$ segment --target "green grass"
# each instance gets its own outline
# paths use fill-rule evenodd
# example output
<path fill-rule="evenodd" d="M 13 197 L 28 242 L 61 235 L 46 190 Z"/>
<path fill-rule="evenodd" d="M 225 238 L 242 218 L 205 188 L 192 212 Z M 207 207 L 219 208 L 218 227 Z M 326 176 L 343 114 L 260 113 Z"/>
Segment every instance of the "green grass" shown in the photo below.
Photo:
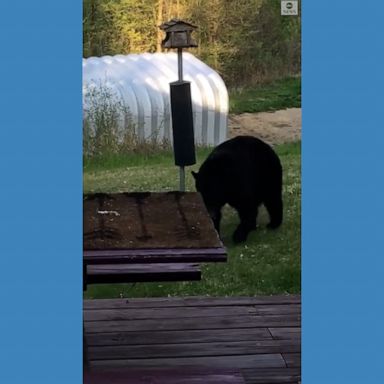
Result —
<path fill-rule="evenodd" d="M 229 107 L 230 113 L 237 114 L 247 112 L 252 113 L 257 112 L 272 111 L 295 107 L 301 107 L 301 77 L 293 77 L 279 80 L 269 84 L 261 85 L 258 87 L 238 89 L 229 90 Z"/>
<path fill-rule="evenodd" d="M 225 296 L 267 294 L 299 293 L 301 289 L 301 248 L 301 143 L 293 143 L 275 147 L 284 167 L 284 222 L 278 230 L 271 231 L 264 228 L 269 219 L 263 206 L 259 215 L 259 228 L 250 235 L 246 244 L 235 245 L 230 238 L 238 222 L 237 214 L 229 207 L 225 207 L 223 211 L 222 231 L 223 241 L 228 251 L 228 263 L 206 264 L 202 266 L 202 281 L 196 282 L 166 283 L 146 283 L 90 286 L 85 294 L 86 298 L 175 296 L 198 295 Z M 161 191 L 178 190 L 178 168 L 174 166 L 172 152 L 162 152 L 146 156 L 140 155 L 117 156 L 84 162 L 84 192 Z M 198 164 L 188 168 L 186 184 L 187 190 L 194 191 L 193 179 L 189 171 L 196 170 L 211 150 L 207 148 L 198 148 L 197 153 Z"/>

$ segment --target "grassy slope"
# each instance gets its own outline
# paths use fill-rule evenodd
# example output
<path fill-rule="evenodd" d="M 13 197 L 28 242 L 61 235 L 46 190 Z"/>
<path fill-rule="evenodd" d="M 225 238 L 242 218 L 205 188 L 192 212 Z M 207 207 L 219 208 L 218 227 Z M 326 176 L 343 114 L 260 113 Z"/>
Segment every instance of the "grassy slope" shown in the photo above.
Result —
<path fill-rule="evenodd" d="M 230 113 L 236 114 L 246 112 L 259 112 L 270 111 L 301 106 L 301 77 L 295 77 L 293 78 L 288 78 L 276 81 L 272 83 L 263 85 L 253 88 L 246 88 L 234 90 L 229 90 L 230 106 Z"/>
<path fill-rule="evenodd" d="M 221 264 L 207 264 L 203 266 L 202 281 L 198 282 L 134 284 L 95 286 L 90 286 L 85 296 L 91 298 L 114 297 L 128 297 L 182 295 L 210 295 L 214 296 L 295 293 L 300 292 L 301 196 L 301 143 L 281 145 L 276 148 L 283 164 L 284 172 L 284 189 L 285 217 L 283 225 L 277 230 L 269 231 L 264 228 L 269 219 L 264 209 L 260 210 L 259 220 L 260 228 L 250 235 L 246 245 L 234 245 L 231 240 L 231 235 L 238 222 L 237 214 L 229 207 L 224 208 L 222 227 L 223 240 L 228 250 L 229 262 Z M 118 156 L 84 164 L 84 192 L 156 191 L 178 190 L 178 169 L 174 166 L 172 153 L 164 152 L 147 156 L 140 155 Z M 188 170 L 197 169 L 210 150 L 206 148 L 197 150 L 198 164 Z M 192 176 L 187 172 L 187 190 L 194 190 Z"/>

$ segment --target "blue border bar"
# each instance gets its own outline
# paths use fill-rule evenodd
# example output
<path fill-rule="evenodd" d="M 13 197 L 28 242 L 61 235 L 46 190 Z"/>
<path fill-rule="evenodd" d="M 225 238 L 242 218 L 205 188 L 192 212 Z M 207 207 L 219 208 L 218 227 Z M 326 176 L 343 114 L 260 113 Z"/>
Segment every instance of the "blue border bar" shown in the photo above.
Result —
<path fill-rule="evenodd" d="M 1 208 L 0 233 L 1 308 L 0 383 L 81 383 L 82 348 L 81 221 L 81 2 L 19 1 L 2 3 L 0 7 L 1 86 L 0 99 L 0 186 Z M 303 14 L 303 383 L 384 383 L 382 366 L 383 325 L 383 195 L 383 48 L 383 2 L 331 1 L 303 2 Z"/>
<path fill-rule="evenodd" d="M 82 6 L 81 1 L 45 1 L 2 2 L 0 6 L 0 147 L 0 213 L 0 271 L 1 275 L 0 306 L 0 383 L 74 384 L 82 382 L 82 275 L 81 271 L 82 249 L 82 110 L 81 102 Z"/>
<path fill-rule="evenodd" d="M 384 372 L 382 368 L 383 350 L 384 267 L 383 231 L 384 203 L 383 112 L 384 108 L 383 25 L 384 8 L 382 1 L 327 1 L 317 2 L 303 1 L 303 157 L 302 161 L 303 201 L 302 240 L 303 264 L 303 383 L 320 384 L 384 383 Z"/>

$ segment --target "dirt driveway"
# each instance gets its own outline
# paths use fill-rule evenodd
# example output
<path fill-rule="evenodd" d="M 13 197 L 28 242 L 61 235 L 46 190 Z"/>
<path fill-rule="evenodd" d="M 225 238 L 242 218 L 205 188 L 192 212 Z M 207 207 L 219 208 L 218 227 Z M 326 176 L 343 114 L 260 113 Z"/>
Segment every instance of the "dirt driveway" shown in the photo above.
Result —
<path fill-rule="evenodd" d="M 245 113 L 237 115 L 229 115 L 229 137 L 232 137 L 240 135 L 250 135 L 255 136 L 271 144 L 278 144 L 301 140 L 301 108 L 291 108 L 272 112 L 250 113 Z"/>

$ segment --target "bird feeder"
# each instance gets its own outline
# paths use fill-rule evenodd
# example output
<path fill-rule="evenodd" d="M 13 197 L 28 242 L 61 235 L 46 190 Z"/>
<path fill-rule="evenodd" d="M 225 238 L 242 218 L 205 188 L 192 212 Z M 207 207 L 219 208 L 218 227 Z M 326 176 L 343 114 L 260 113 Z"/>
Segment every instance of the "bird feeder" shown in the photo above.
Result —
<path fill-rule="evenodd" d="M 160 27 L 166 34 L 165 38 L 162 42 L 162 47 L 171 49 L 176 47 L 178 51 L 178 81 L 170 83 L 171 110 L 172 114 L 173 145 L 174 149 L 175 165 L 180 166 L 180 190 L 185 191 L 185 174 L 184 167 L 196 163 L 195 153 L 194 136 L 193 120 L 190 82 L 183 81 L 183 74 L 182 51 L 183 48 L 197 47 L 197 45 L 190 35 L 197 27 L 184 21 L 177 19 L 173 19 L 164 23 Z"/>
<path fill-rule="evenodd" d="M 191 34 L 197 27 L 191 24 L 181 20 L 177 19 L 173 19 L 168 22 L 163 23 L 160 27 L 166 34 L 165 38 L 162 42 L 162 48 L 182 48 L 197 47 L 197 45 L 192 38 Z"/>

